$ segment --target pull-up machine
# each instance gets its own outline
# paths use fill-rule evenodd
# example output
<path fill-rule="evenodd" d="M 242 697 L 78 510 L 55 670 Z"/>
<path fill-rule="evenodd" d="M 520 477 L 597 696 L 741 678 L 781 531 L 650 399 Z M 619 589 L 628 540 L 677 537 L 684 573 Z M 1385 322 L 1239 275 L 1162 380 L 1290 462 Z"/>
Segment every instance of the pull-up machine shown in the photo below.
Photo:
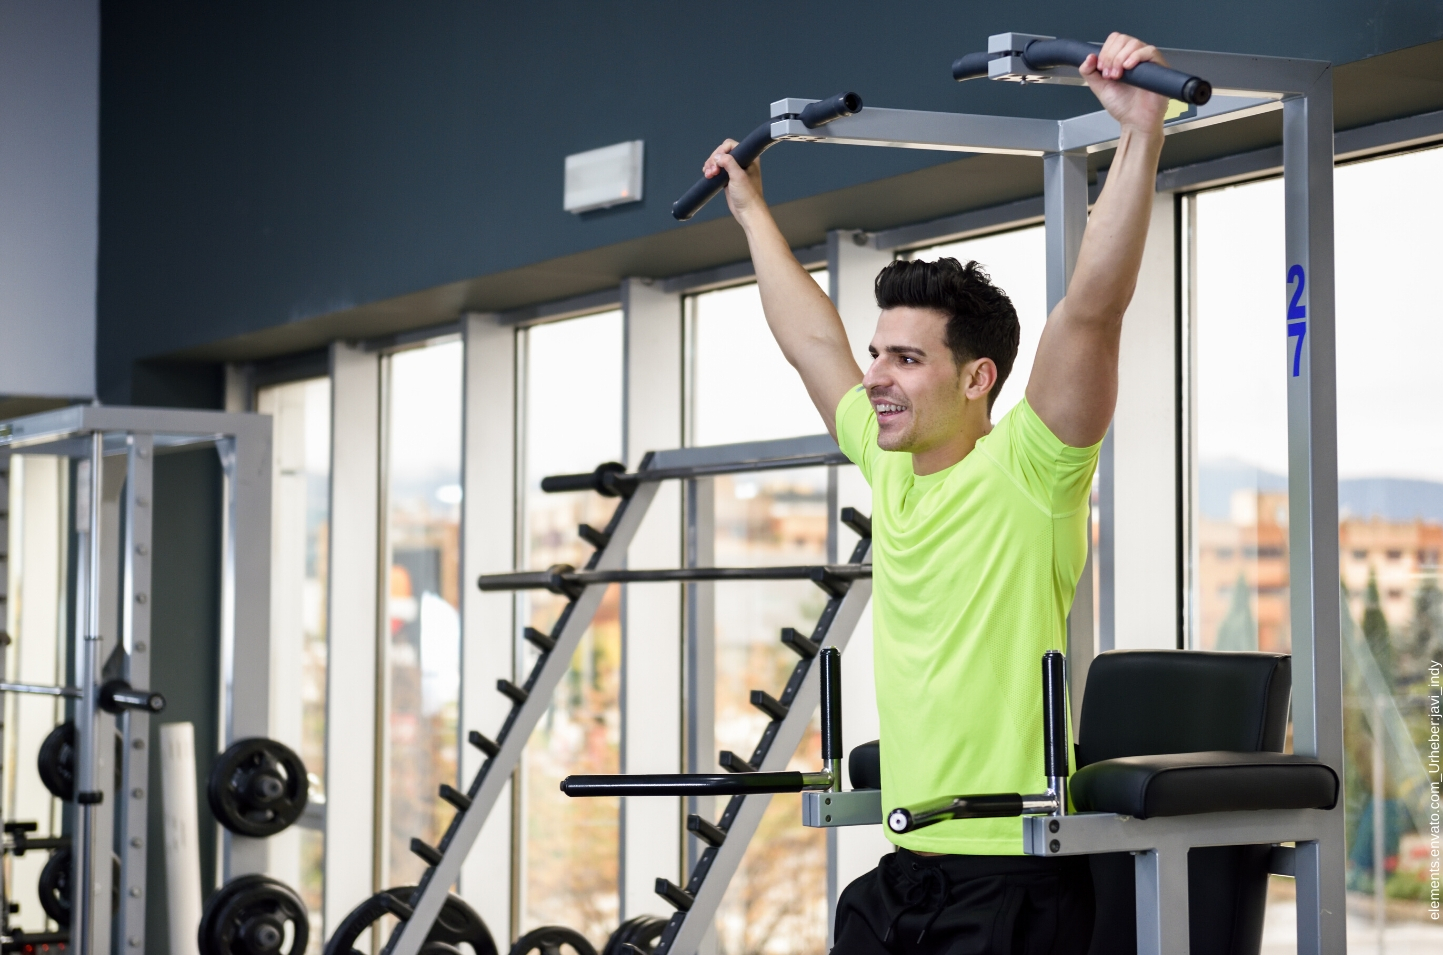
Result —
<path fill-rule="evenodd" d="M 1186 102 L 1188 109 L 1164 124 L 1167 134 L 1278 110 L 1283 113 L 1286 261 L 1278 372 L 1287 378 L 1290 566 L 1294 755 L 1341 778 L 1343 760 L 1338 580 L 1332 181 L 1333 153 L 1331 66 L 1327 62 L 1163 49 L 1172 69 L 1144 63 L 1124 74 L 1123 81 Z M 1188 952 L 1188 853 L 1193 847 L 1296 844 L 1282 854 L 1297 884 L 1298 951 L 1310 955 L 1344 951 L 1344 834 L 1342 805 L 1314 808 L 1241 807 L 1146 819 L 1114 812 L 1064 813 L 1065 759 L 1045 795 L 1012 798 L 1006 806 L 972 806 L 991 815 L 1036 813 L 1024 825 L 1024 852 L 1041 856 L 1133 853 L 1135 864 L 1139 955 Z M 773 102 L 770 118 L 732 151 L 743 168 L 774 143 L 787 140 L 1040 157 L 1043 161 L 1048 311 L 1063 298 L 1080 249 L 1088 212 L 1087 156 L 1114 147 L 1121 133 L 1117 122 L 1102 111 L 1057 120 L 871 108 L 847 92 L 823 101 L 789 98 Z M 965 55 L 953 64 L 953 78 L 1080 85 L 1079 67 L 1096 45 L 1026 34 L 1006 33 L 990 37 L 987 52 Z M 879 823 L 882 817 L 874 794 L 810 793 L 804 802 L 804 816 L 810 825 Z M 948 797 L 938 805 L 898 811 L 890 819 L 899 831 L 968 813 L 967 797 Z M 726 185 L 723 174 L 697 182 L 672 208 L 676 219 L 688 219 Z M 827 817 L 816 809 L 820 799 L 849 807 Z M 607 788 L 593 779 L 585 787 L 594 794 Z M 690 955 L 690 949 L 680 944 L 671 952 Z"/>

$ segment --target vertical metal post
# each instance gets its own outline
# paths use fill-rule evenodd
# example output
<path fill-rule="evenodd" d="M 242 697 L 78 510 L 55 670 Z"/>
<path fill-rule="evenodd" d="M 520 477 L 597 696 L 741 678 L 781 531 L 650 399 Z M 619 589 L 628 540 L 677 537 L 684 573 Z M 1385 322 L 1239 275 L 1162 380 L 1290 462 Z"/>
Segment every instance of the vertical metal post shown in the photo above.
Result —
<path fill-rule="evenodd" d="M 95 900 L 92 893 L 96 851 L 94 843 L 95 816 L 101 793 L 96 771 L 99 656 L 101 633 L 101 544 L 99 531 L 102 496 L 104 453 L 104 434 L 95 431 L 91 435 L 88 486 L 84 488 L 86 509 L 81 545 L 84 551 L 83 612 L 77 628 L 77 677 L 82 693 L 76 708 L 77 739 L 75 792 L 78 812 L 72 898 L 72 943 L 81 955 L 102 955 L 94 946 Z"/>
<path fill-rule="evenodd" d="M 1281 344 L 1285 345 L 1280 371 L 1288 381 L 1289 543 L 1290 618 L 1294 667 L 1294 752 L 1318 758 L 1343 775 L 1340 604 L 1337 596 L 1338 562 L 1333 214 L 1333 121 L 1331 69 L 1323 71 L 1305 96 L 1288 99 L 1283 107 L 1286 252 Z M 1332 809 L 1329 836 L 1317 842 L 1297 845 L 1298 951 L 1307 955 L 1345 951 L 1345 922 L 1343 808 Z"/>
<path fill-rule="evenodd" d="M 685 592 L 685 667 L 686 773 L 713 773 L 718 771 L 714 733 L 716 664 L 715 647 L 715 584 L 706 582 L 687 584 Z M 707 477 L 685 481 L 685 567 L 713 566 L 715 559 L 715 514 L 714 479 Z M 715 796 L 694 796 L 687 799 L 685 811 L 713 822 L 716 817 Z M 685 840 L 685 872 L 693 871 L 707 845 L 689 834 Z M 702 955 L 716 950 L 716 935 L 713 927 L 707 933 L 699 948 Z"/>
<path fill-rule="evenodd" d="M 1087 222 L 1088 210 L 1087 157 L 1086 152 L 1057 152 L 1044 155 L 1044 204 L 1047 288 L 1047 306 L 1049 314 L 1065 296 L 1077 259 Z M 1084 687 L 1076 683 L 1088 669 L 1080 663 L 1092 659 L 1094 643 L 1093 620 L 1093 585 L 1094 561 L 1090 512 L 1086 531 L 1088 554 L 1068 621 L 1067 658 L 1075 662 L 1070 672 L 1073 683 L 1070 687 L 1074 719 L 1079 715 Z"/>
<path fill-rule="evenodd" d="M 1190 946 L 1188 891 L 1188 849 L 1184 846 L 1174 846 L 1135 853 L 1137 955 L 1188 955 Z"/>
<path fill-rule="evenodd" d="M 124 675 L 133 687 L 150 687 L 150 615 L 153 461 L 153 436 L 147 432 L 130 435 L 124 505 L 126 513 L 123 564 L 121 644 L 126 662 Z M 148 787 L 149 781 L 149 715 L 143 710 L 130 709 L 120 718 L 122 746 L 120 773 L 122 784 L 115 797 L 124 811 L 117 811 L 117 846 L 120 852 L 120 897 L 115 938 L 123 940 L 124 951 L 145 951 L 145 933 Z"/>

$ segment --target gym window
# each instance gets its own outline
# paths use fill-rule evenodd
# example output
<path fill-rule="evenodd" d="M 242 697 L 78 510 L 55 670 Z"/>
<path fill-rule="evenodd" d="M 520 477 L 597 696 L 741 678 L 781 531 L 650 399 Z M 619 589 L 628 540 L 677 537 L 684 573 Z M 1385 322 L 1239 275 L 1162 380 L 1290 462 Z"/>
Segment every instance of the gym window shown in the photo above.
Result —
<path fill-rule="evenodd" d="M 1428 662 L 1443 653 L 1443 603 L 1434 543 L 1443 536 L 1443 452 L 1434 385 L 1443 345 L 1432 288 L 1417 277 L 1433 273 L 1443 249 L 1435 224 L 1443 213 L 1443 149 L 1433 147 L 1340 166 L 1335 175 L 1337 413 L 1341 584 L 1345 743 L 1350 770 L 1346 784 L 1349 891 L 1371 894 L 1378 876 L 1391 899 L 1414 898 L 1423 882 L 1428 807 L 1424 803 Z M 1255 549 L 1243 570 L 1191 560 L 1189 643 L 1194 649 L 1290 650 L 1285 380 L 1283 219 L 1282 181 L 1271 179 L 1201 192 L 1183 199 L 1186 290 L 1184 380 L 1192 383 L 1191 468 L 1195 478 L 1188 513 L 1196 553 L 1225 545 Z M 1374 813 L 1386 813 L 1386 840 L 1374 850 L 1372 837 Z M 1279 889 L 1269 907 L 1288 905 Z"/>

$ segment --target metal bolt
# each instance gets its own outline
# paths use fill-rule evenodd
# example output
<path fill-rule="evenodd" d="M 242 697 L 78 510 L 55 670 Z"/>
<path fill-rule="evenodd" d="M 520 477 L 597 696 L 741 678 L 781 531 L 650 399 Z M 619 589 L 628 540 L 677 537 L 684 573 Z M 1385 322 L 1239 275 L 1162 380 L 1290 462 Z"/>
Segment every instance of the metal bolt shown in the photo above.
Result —
<path fill-rule="evenodd" d="M 144 458 L 148 457 L 150 452 L 148 448 L 144 447 L 137 448 L 137 453 L 139 457 Z"/>
<path fill-rule="evenodd" d="M 142 556 L 147 555 L 149 551 L 147 545 L 143 543 L 136 545 L 136 553 Z"/>
<path fill-rule="evenodd" d="M 149 502 L 148 498 L 140 496 L 136 496 L 135 501 L 136 505 L 142 507 L 148 506 Z"/>
<path fill-rule="evenodd" d="M 138 886 L 130 887 L 129 894 L 132 898 L 139 898 L 141 895 L 141 890 Z"/>
<path fill-rule="evenodd" d="M 133 948 L 139 948 L 141 944 L 141 940 L 137 937 L 133 936 L 128 939 L 128 945 Z"/>
<path fill-rule="evenodd" d="M 1061 846 L 1059 840 L 1053 839 L 1049 844 L 1049 850 L 1054 853 L 1060 851 Z"/>
<path fill-rule="evenodd" d="M 132 747 L 137 750 L 145 749 L 145 740 L 141 738 L 137 738 L 132 741 Z"/>
<path fill-rule="evenodd" d="M 136 641 L 134 647 L 134 651 L 138 653 L 146 652 L 147 648 L 147 643 L 144 641 Z"/>
<path fill-rule="evenodd" d="M 139 799 L 144 798 L 144 790 L 138 787 L 132 790 L 132 794 L 133 798 Z"/>
<path fill-rule="evenodd" d="M 143 844 L 142 840 L 139 836 L 131 838 L 130 843 L 133 848 L 140 848 Z M 132 889 L 132 893 L 138 895 L 140 889 L 136 888 Z"/>
<path fill-rule="evenodd" d="M 1050 821 L 1048 827 L 1050 832 L 1055 833 L 1059 831 L 1060 827 L 1060 823 L 1056 819 Z"/>
<path fill-rule="evenodd" d="M 144 604 L 147 602 L 148 598 L 147 594 L 143 592 L 138 592 L 135 597 L 137 603 Z"/>

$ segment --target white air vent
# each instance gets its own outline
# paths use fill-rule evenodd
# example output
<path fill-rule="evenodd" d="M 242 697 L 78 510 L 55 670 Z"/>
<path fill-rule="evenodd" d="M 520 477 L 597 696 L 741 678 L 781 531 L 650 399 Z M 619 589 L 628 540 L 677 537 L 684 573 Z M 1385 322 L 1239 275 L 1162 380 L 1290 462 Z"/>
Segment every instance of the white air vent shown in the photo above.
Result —
<path fill-rule="evenodd" d="M 565 160 L 564 208 L 567 212 L 580 213 L 640 200 L 642 196 L 643 170 L 643 140 L 634 140 L 567 156 Z"/>

